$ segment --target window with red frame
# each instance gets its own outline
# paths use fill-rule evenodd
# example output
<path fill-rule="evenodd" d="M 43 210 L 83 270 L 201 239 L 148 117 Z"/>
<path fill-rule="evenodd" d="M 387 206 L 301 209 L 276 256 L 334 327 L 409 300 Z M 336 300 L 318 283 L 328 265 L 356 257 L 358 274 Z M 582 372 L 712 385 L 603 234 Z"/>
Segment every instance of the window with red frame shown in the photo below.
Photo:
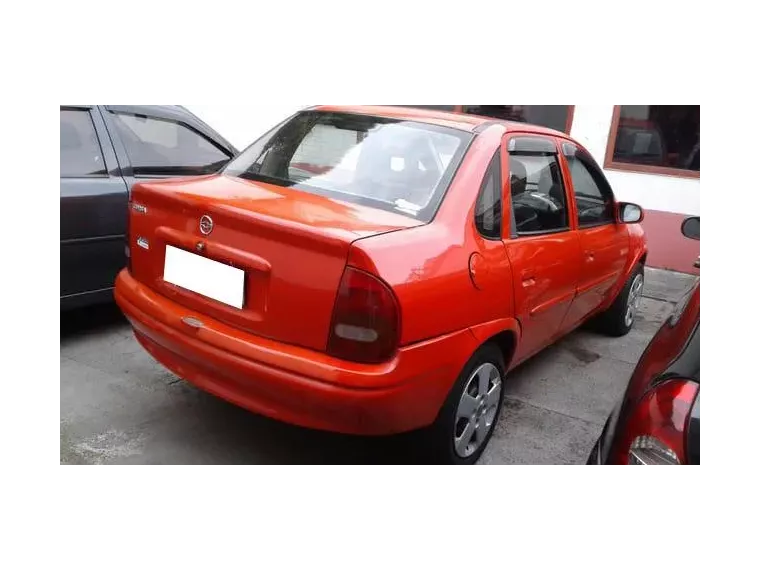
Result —
<path fill-rule="evenodd" d="M 689 176 L 698 176 L 700 169 L 700 106 L 646 105 L 623 105 L 615 107 L 605 167 L 616 169 Z"/>

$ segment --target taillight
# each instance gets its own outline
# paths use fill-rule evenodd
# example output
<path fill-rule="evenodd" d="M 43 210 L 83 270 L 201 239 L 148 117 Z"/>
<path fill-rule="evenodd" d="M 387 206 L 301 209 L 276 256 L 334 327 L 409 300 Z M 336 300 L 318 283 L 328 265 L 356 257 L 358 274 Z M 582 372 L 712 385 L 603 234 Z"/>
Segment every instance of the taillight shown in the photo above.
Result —
<path fill-rule="evenodd" d="M 686 448 L 686 439 L 690 413 L 699 391 L 699 385 L 691 381 L 679 379 L 665 381 L 646 394 L 633 410 L 622 433 L 622 438 L 617 442 L 611 461 L 616 464 L 649 465 L 678 465 L 687 463 Z"/>
<path fill-rule="evenodd" d="M 147 207 L 136 202 L 129 201 L 128 205 L 127 220 L 127 231 L 126 236 L 125 251 L 124 251 L 127 262 L 127 268 L 131 274 L 132 268 L 132 260 L 131 256 L 132 248 L 135 244 L 145 249 L 149 249 L 149 245 L 146 239 L 141 237 L 134 238 L 135 242 L 132 241 L 133 237 L 131 229 L 132 223 L 132 216 L 136 213 L 145 215 L 148 211 Z"/>
<path fill-rule="evenodd" d="M 130 273 L 132 272 L 131 255 L 131 220 L 132 214 L 133 202 L 130 201 L 127 213 L 127 227 L 125 245 L 125 254 L 127 265 L 127 269 Z"/>
<path fill-rule="evenodd" d="M 399 330 L 399 311 L 396 299 L 388 286 L 376 277 L 349 266 L 343 275 L 333 311 L 332 322 L 327 348 L 328 354 L 345 360 L 368 363 L 376 363 L 388 360 L 397 349 Z"/>

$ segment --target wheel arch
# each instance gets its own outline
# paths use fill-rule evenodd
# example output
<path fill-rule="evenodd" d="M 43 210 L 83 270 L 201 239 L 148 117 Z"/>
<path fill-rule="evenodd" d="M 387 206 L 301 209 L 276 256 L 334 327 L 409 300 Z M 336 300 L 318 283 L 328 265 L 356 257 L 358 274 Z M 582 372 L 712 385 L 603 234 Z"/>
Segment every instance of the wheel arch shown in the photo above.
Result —
<path fill-rule="evenodd" d="M 496 345 L 503 355 L 505 366 L 508 370 L 514 358 L 521 335 L 521 328 L 519 322 L 513 318 L 509 318 L 491 322 L 476 326 L 470 329 L 477 342 L 477 350 L 487 344 L 492 343 Z"/>
<path fill-rule="evenodd" d="M 516 352 L 517 344 L 517 336 L 515 332 L 511 330 L 505 330 L 493 336 L 483 343 L 483 345 L 491 343 L 496 344 L 503 355 L 506 369 L 508 370 Z"/>
<path fill-rule="evenodd" d="M 608 297 L 602 304 L 597 312 L 602 312 L 609 308 L 615 301 L 625 286 L 632 274 L 639 265 L 646 266 L 648 251 L 647 247 L 642 247 L 628 258 L 627 264 L 623 272 L 615 285 L 608 295 Z"/>

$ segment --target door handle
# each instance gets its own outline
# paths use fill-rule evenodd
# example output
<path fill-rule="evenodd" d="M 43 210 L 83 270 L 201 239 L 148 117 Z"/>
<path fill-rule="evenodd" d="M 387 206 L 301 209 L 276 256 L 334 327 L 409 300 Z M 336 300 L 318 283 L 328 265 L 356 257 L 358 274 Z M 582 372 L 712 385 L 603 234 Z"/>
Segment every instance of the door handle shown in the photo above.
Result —
<path fill-rule="evenodd" d="M 595 253 L 592 251 L 587 251 L 586 253 L 585 251 L 587 261 L 594 261 L 595 259 Z"/>
<path fill-rule="evenodd" d="M 527 288 L 533 286 L 537 283 L 536 282 L 535 278 L 529 277 L 531 278 L 523 278 L 522 283 L 523 287 Z"/>

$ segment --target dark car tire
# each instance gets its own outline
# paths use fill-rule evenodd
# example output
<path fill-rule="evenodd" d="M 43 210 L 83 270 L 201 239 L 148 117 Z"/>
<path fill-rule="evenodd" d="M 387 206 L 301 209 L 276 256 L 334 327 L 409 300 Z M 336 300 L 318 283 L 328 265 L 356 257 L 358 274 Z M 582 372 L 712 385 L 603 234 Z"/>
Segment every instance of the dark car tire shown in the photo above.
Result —
<path fill-rule="evenodd" d="M 589 455 L 587 460 L 586 465 L 599 465 L 598 459 L 600 443 L 597 441 Z"/>
<path fill-rule="evenodd" d="M 505 372 L 504 356 L 499 348 L 494 344 L 489 343 L 483 346 L 475 353 L 464 367 L 443 405 L 435 422 L 423 435 L 428 458 L 436 464 L 473 465 L 478 461 L 491 439 L 500 416 L 504 398 Z M 464 418 L 457 418 L 463 396 L 466 389 L 472 390 L 478 387 L 472 384 L 473 375 L 480 370 L 493 372 L 493 367 L 498 373 L 500 389 L 495 411 L 483 411 L 483 415 L 478 418 L 476 425 L 480 425 L 480 421 L 484 422 L 486 435 L 480 438 L 481 432 L 475 429 L 474 440 L 477 445 L 473 452 L 464 456 L 457 452 L 455 444 L 455 433 L 462 433 Z M 474 377 L 475 384 L 478 384 L 478 378 Z M 489 379 L 489 387 L 494 386 Z"/>
<path fill-rule="evenodd" d="M 644 269 L 642 264 L 638 264 L 632 273 L 611 307 L 597 317 L 594 322 L 597 329 L 605 334 L 614 337 L 621 337 L 627 335 L 633 327 L 635 320 L 635 310 L 632 318 L 628 320 L 629 303 L 631 302 L 631 294 L 637 296 L 639 301 L 643 292 L 644 282 Z M 636 303 L 636 310 L 638 307 L 638 303 Z"/>

